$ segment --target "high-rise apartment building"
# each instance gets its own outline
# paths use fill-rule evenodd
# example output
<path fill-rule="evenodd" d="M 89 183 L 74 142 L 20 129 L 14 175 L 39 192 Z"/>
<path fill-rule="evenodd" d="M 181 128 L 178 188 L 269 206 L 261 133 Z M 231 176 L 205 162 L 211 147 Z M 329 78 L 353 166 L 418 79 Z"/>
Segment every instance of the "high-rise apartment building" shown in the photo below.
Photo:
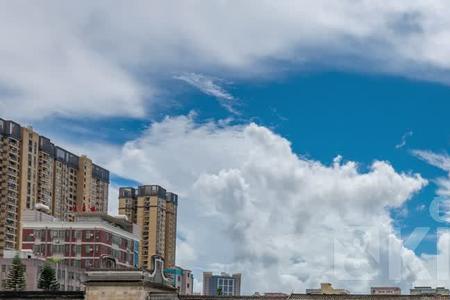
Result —
<path fill-rule="evenodd" d="M 165 266 L 169 268 L 175 266 L 176 248 L 176 233 L 178 195 L 168 192 L 163 188 L 157 185 L 143 185 L 136 189 L 129 187 L 124 187 L 119 189 L 119 214 L 127 216 L 128 220 L 138 225 L 141 230 L 140 256 L 139 263 L 140 267 L 147 269 L 153 269 L 152 256 L 157 255 L 164 258 Z"/>
<path fill-rule="evenodd" d="M 109 172 L 93 163 L 90 159 L 85 156 L 80 157 L 62 148 L 55 145 L 47 138 L 38 134 L 30 127 L 23 127 L 12 121 L 0 119 L 0 258 L 4 249 L 21 249 L 21 236 L 20 223 L 23 209 L 33 209 L 37 206 L 46 208 L 48 212 L 54 216 L 64 220 L 73 220 L 73 211 L 92 210 L 106 213 L 108 202 Z"/>
<path fill-rule="evenodd" d="M 177 216 L 177 209 L 178 197 L 175 193 L 167 192 L 166 195 L 166 207 L 165 230 L 165 262 L 166 266 L 170 267 L 175 266 L 176 240 Z"/>
<path fill-rule="evenodd" d="M 12 121 L 8 122 L 0 119 L 0 257 L 5 249 L 17 249 L 20 242 L 19 229 L 20 221 L 20 202 L 19 198 L 20 186 L 20 176 L 21 166 L 20 162 L 21 148 L 21 130 L 20 125 Z"/>
<path fill-rule="evenodd" d="M 136 189 L 131 187 L 121 187 L 119 190 L 119 215 L 123 215 L 127 217 L 128 221 L 132 222 L 133 224 L 137 224 L 137 202 Z"/>
<path fill-rule="evenodd" d="M 239 273 L 234 274 L 230 275 L 226 273 L 222 273 L 219 275 L 214 275 L 210 272 L 203 272 L 203 295 L 208 296 L 240 296 L 241 286 L 241 274 Z"/>

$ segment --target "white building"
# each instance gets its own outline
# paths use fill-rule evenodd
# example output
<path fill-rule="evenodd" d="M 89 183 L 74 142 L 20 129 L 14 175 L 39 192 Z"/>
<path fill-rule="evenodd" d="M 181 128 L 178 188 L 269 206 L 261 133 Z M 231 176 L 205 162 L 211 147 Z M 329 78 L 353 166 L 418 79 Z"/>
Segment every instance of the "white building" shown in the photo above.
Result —
<path fill-rule="evenodd" d="M 422 286 L 420 287 L 414 287 L 414 288 L 410 290 L 410 294 L 413 295 L 450 295 L 450 290 L 444 287 L 438 287 L 434 288 L 427 286 Z"/>
<path fill-rule="evenodd" d="M 75 291 L 84 290 L 84 270 L 76 267 L 60 264 L 56 265 L 53 265 L 59 285 L 61 291 Z M 25 280 L 26 282 L 25 291 L 38 291 L 38 283 L 41 271 L 46 261 L 44 258 L 37 258 L 31 253 L 27 251 L 18 252 L 18 253 L 22 260 L 22 262 L 25 267 Z M 13 259 L 16 254 L 16 251 L 4 251 L 4 258 L 0 258 L 0 284 L 1 282 L 0 290 L 3 290 L 12 264 Z"/>
<path fill-rule="evenodd" d="M 401 293 L 401 289 L 398 287 L 371 287 L 371 294 L 374 295 L 400 295 Z"/>

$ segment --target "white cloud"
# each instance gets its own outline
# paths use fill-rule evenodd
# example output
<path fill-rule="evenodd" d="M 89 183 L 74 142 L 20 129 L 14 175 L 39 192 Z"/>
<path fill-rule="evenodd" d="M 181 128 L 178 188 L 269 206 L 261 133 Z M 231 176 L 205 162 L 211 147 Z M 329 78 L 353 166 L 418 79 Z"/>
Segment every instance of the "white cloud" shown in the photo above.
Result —
<path fill-rule="evenodd" d="M 406 144 L 407 142 L 407 138 L 412 136 L 413 134 L 413 132 L 411 131 L 409 131 L 404 134 L 403 135 L 399 144 L 398 144 L 394 147 L 397 149 L 403 148 Z"/>
<path fill-rule="evenodd" d="M 197 88 L 204 93 L 211 96 L 216 97 L 225 108 L 231 112 L 235 113 L 236 112 L 233 108 L 233 101 L 236 100 L 232 95 L 218 84 L 218 79 L 206 76 L 201 74 L 192 73 L 188 73 L 175 76 L 174 78 L 185 82 Z"/>
<path fill-rule="evenodd" d="M 431 151 L 421 150 L 415 150 L 411 152 L 417 157 L 436 167 L 437 167 L 445 171 L 450 172 L 450 157 L 449 155 L 444 153 L 442 154 L 436 153 Z"/>
<path fill-rule="evenodd" d="M 80 26 L 71 15 L 56 3 L 35 3 L 30 6 L 24 2 L 1 2 L 0 7 L 0 65 L 0 114 L 9 118 L 28 119 L 42 119 L 54 113 L 68 117 L 91 116 L 101 116 L 105 117 L 119 115 L 136 117 L 143 116 L 142 101 L 144 90 L 118 62 L 111 61 L 99 52 L 87 45 Z M 146 93 L 151 94 L 149 88 Z"/>
<path fill-rule="evenodd" d="M 109 187 L 108 202 L 108 213 L 111 215 L 118 215 L 118 204 L 119 190 L 120 186 L 118 186 L 112 182 Z"/>
<path fill-rule="evenodd" d="M 304 64 L 318 64 L 327 67 L 394 73 L 408 77 L 427 79 L 449 83 L 450 55 L 449 3 L 444 0 L 421 1 L 417 0 L 397 2 L 387 1 L 320 0 L 306 5 L 301 1 L 204 1 L 132 1 L 116 1 L 114 5 L 107 1 L 80 1 L 72 2 L 50 1 L 35 1 L 31 2 L 19 1 L 2 1 L 0 10 L 0 114 L 16 118 L 43 118 L 56 114 L 72 117 L 89 116 L 143 116 L 157 97 L 161 80 L 182 73 L 208 74 L 222 78 L 259 78 L 283 71 L 301 69 Z"/>
<path fill-rule="evenodd" d="M 158 183 L 180 194 L 179 219 L 180 236 L 178 248 L 178 261 L 196 272 L 197 279 L 203 270 L 237 272 L 243 272 L 245 292 L 262 291 L 302 291 L 323 281 L 330 281 L 357 292 L 367 292 L 370 284 L 397 284 L 406 289 L 416 282 L 435 280 L 436 274 L 429 272 L 429 261 L 436 257 L 424 259 L 405 247 L 401 239 L 395 233 L 388 208 L 401 208 L 412 195 L 420 190 L 428 182 L 418 175 L 399 173 L 387 162 L 375 161 L 368 172 L 361 172 L 355 162 L 343 162 L 341 157 L 336 158 L 331 166 L 302 158 L 292 152 L 289 142 L 266 128 L 253 124 L 234 126 L 230 124 L 211 122 L 197 125 L 192 116 L 182 116 L 155 123 L 138 139 L 128 142 L 122 147 L 107 146 L 90 148 L 92 157 L 119 175 L 145 183 Z M 110 153 L 106 159 L 104 152 Z"/>
<path fill-rule="evenodd" d="M 435 274 L 434 278 L 428 278 L 430 279 L 422 278 L 415 283 L 419 286 L 447 286 L 448 282 L 450 279 L 450 232 L 447 227 L 438 229 L 437 236 L 438 237 L 436 246 L 438 255 L 431 255 L 425 254 L 421 256 L 423 263 L 430 272 L 430 273 Z"/>
<path fill-rule="evenodd" d="M 233 100 L 234 98 L 233 96 L 217 84 L 214 79 L 204 75 L 193 73 L 188 74 L 184 74 L 175 76 L 175 78 L 186 82 L 202 91 L 204 93 L 208 95 L 216 97 L 220 99 L 229 100 Z"/>
<path fill-rule="evenodd" d="M 448 173 L 447 177 L 439 177 L 433 180 L 437 186 L 436 195 L 439 196 L 435 198 L 431 204 L 431 214 L 434 219 L 439 222 L 445 222 L 450 223 L 450 157 L 448 154 L 444 153 L 441 154 L 430 151 L 424 150 L 415 150 L 411 152 L 418 158 Z"/>
<path fill-rule="evenodd" d="M 420 150 L 414 150 L 412 153 L 417 157 L 438 168 L 448 172 L 448 177 L 440 177 L 435 180 L 438 187 L 437 194 L 449 200 L 449 207 L 450 205 L 450 156 L 445 153 L 441 154 L 430 151 Z M 450 206 L 449 208 L 449 217 L 450 215 Z"/>

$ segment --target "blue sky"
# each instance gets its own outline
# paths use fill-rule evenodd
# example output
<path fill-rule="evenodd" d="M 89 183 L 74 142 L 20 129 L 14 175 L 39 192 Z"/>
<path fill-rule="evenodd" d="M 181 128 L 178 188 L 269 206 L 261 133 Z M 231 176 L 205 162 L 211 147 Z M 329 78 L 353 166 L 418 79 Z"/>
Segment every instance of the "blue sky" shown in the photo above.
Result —
<path fill-rule="evenodd" d="M 404 3 L 352 1 L 316 1 L 303 6 L 301 1 L 248 1 L 241 3 L 226 1 L 136 1 L 133 6 L 119 0 L 114 7 L 100 1 L 65 4 L 51 1 L 31 7 L 21 1 L 0 4 L 0 99 L 0 117 L 31 125 L 46 136 L 77 153 L 85 153 L 111 171 L 110 213 L 116 213 L 118 186 L 157 183 L 180 195 L 177 263 L 193 270 L 197 279 L 203 270 L 243 272 L 245 294 L 257 291 L 301 291 L 327 280 L 361 293 L 376 284 L 398 285 L 405 289 L 418 284 L 446 284 L 450 275 L 450 263 L 444 270 L 435 267 L 450 251 L 450 233 L 435 234 L 438 228 L 447 228 L 450 221 L 450 117 L 450 32 L 447 25 L 448 2 L 436 0 L 428 2 L 410 1 Z M 386 255 L 390 250 L 403 265 L 401 279 L 386 272 Z M 437 196 L 441 197 L 439 222 L 431 217 L 429 206 Z M 420 241 L 420 234 L 414 231 L 418 227 L 430 228 L 426 236 L 416 248 L 413 241 Z M 343 250 L 332 245 L 331 241 L 343 242 Z M 201 290 L 201 281 L 196 280 L 196 290 Z"/>
<path fill-rule="evenodd" d="M 316 70 L 312 72 L 292 73 L 279 78 L 254 82 L 250 81 L 228 85 L 229 90 L 236 99 L 239 115 L 231 115 L 238 124 L 252 121 L 270 128 L 290 141 L 293 149 L 296 153 L 330 164 L 335 156 L 341 155 L 347 160 L 359 161 L 361 169 L 365 170 L 375 160 L 385 160 L 390 162 L 397 170 L 420 174 L 429 179 L 445 176 L 445 171 L 429 165 L 413 155 L 412 150 L 419 149 L 427 149 L 444 154 L 450 147 L 449 119 L 450 103 L 450 88 L 445 85 L 427 81 L 409 80 L 395 76 L 327 70 Z M 421 204 L 427 207 L 435 196 L 436 185 L 431 181 L 429 186 L 425 188 L 404 205 L 405 211 L 392 210 L 393 218 L 398 221 L 396 229 L 407 238 L 415 227 L 430 227 L 429 238 L 423 240 L 415 250 L 417 254 L 426 253 L 436 253 L 436 228 L 444 226 L 430 217 L 427 209 L 420 209 Z M 192 89 L 179 96 L 185 104 L 173 114 L 185 114 L 192 110 L 197 112 L 200 120 L 219 119 L 231 116 L 212 96 L 205 95 L 200 91 Z"/>
<path fill-rule="evenodd" d="M 311 72 L 298 72 L 264 80 L 235 82 L 231 77 L 225 87 L 235 99 L 236 113 L 231 113 L 214 97 L 175 79 L 167 83 L 167 89 L 176 89 L 173 97 L 176 103 L 147 118 L 110 118 L 98 120 L 71 120 L 56 118 L 35 123 L 44 131 L 57 135 L 61 134 L 57 124 L 64 123 L 68 130 L 64 136 L 89 140 L 98 139 L 111 144 L 121 144 L 140 135 L 153 122 L 157 122 L 168 116 L 186 115 L 195 112 L 198 123 L 229 118 L 232 124 L 245 124 L 252 122 L 265 126 L 289 140 L 294 151 L 300 155 L 329 164 L 340 154 L 347 160 L 358 161 L 360 170 L 366 170 L 374 160 L 386 160 L 398 170 L 409 173 L 419 173 L 431 180 L 429 185 L 398 209 L 391 211 L 399 235 L 406 239 L 415 227 L 431 227 L 427 237 L 413 250 L 418 254 L 436 254 L 436 228 L 444 226 L 429 216 L 428 207 L 435 195 L 436 187 L 432 179 L 447 175 L 445 171 L 430 165 L 414 156 L 412 150 L 425 149 L 445 154 L 450 145 L 450 134 L 448 130 L 448 112 L 450 108 L 450 87 L 439 83 L 406 79 L 396 76 L 338 71 L 322 69 Z M 112 174 L 112 183 L 119 186 L 136 185 L 138 181 Z"/>

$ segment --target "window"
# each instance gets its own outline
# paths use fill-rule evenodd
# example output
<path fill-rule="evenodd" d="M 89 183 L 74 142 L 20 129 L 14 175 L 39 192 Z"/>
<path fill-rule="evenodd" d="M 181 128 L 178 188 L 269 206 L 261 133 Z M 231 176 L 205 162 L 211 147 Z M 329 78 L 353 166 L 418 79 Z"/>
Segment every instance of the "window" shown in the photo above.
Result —
<path fill-rule="evenodd" d="M 121 239 L 121 238 L 117 236 L 113 236 L 112 239 L 113 244 L 120 245 Z"/>
<path fill-rule="evenodd" d="M 31 233 L 29 234 L 28 234 L 24 237 L 24 241 L 33 241 L 33 234 Z"/>
<path fill-rule="evenodd" d="M 85 249 L 86 255 L 89 255 L 92 251 L 93 250 L 91 245 L 85 245 Z"/>

